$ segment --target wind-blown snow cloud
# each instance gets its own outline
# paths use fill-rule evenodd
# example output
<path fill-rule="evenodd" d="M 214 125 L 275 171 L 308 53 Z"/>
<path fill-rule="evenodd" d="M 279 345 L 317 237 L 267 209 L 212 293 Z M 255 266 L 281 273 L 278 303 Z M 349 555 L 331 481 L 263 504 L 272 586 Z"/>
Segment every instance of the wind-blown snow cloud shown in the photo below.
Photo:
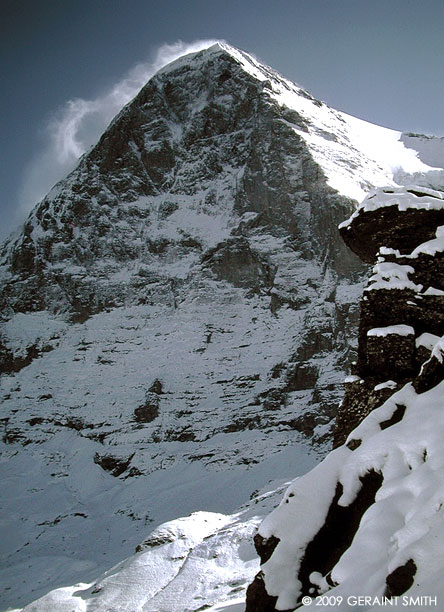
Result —
<path fill-rule="evenodd" d="M 140 89 L 155 72 L 170 62 L 185 54 L 199 51 L 218 41 L 212 40 L 200 40 L 190 43 L 178 42 L 162 45 L 157 51 L 153 61 L 136 64 L 127 75 L 98 97 L 92 100 L 77 99 L 69 100 L 63 107 L 56 110 L 53 116 L 44 129 L 44 145 L 42 151 L 29 165 L 25 172 L 19 195 L 19 203 L 22 214 L 26 212 L 48 192 L 52 185 L 73 169 L 81 155 L 98 140 L 100 135 L 115 115 L 137 94 Z"/>

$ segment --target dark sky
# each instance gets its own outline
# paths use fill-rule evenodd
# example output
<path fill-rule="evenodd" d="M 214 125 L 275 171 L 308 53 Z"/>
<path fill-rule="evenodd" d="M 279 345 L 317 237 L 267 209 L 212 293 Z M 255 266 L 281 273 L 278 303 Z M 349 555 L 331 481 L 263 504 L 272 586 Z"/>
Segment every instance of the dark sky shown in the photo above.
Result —
<path fill-rule="evenodd" d="M 252 53 L 332 106 L 366 120 L 399 130 L 444 135 L 444 0 L 438 0 L 42 0 L 1 0 L 0 48 L 1 80 L 0 238 L 4 237 L 32 206 L 72 165 L 78 147 L 95 138 L 118 106 L 118 97 L 108 94 L 114 86 L 121 83 L 136 64 L 144 64 L 133 77 L 132 87 L 143 71 L 149 74 L 159 48 L 166 43 L 172 44 L 179 40 L 188 43 L 201 39 L 222 39 Z M 88 119 L 73 127 L 72 118 L 81 116 L 86 109 Z M 72 128 L 71 141 L 60 143 L 61 127 L 65 136 Z M 83 133 L 74 132 L 80 124 Z"/>

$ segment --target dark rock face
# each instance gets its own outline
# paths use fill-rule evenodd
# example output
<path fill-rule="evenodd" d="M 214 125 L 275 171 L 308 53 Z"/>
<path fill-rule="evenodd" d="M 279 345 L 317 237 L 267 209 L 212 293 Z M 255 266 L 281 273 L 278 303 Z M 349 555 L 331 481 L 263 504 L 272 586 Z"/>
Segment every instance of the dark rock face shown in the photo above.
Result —
<path fill-rule="evenodd" d="M 162 534 L 157 534 L 148 538 L 136 547 L 135 552 L 141 552 L 149 548 L 155 548 L 169 543 L 174 542 L 174 535 L 167 533 Z"/>
<path fill-rule="evenodd" d="M 371 264 L 375 262 L 377 254 L 381 246 L 384 246 L 399 250 L 402 254 L 407 254 L 420 244 L 434 238 L 436 227 L 444 224 L 444 210 L 409 209 L 400 212 L 398 206 L 392 205 L 359 215 L 350 226 L 340 229 L 341 235 L 346 245 L 365 262 Z M 408 191 L 413 194 L 417 193 L 424 197 L 425 193 Z M 361 238 L 365 236 L 365 241 Z"/>
<path fill-rule="evenodd" d="M 375 389 L 377 383 L 373 378 L 365 379 L 360 379 L 346 384 L 344 399 L 340 405 L 336 419 L 335 434 L 335 446 L 339 446 L 345 442 L 348 435 L 371 411 L 384 403 L 393 392 L 393 388 Z"/>
<path fill-rule="evenodd" d="M 110 454 L 101 455 L 97 453 L 94 458 L 94 462 L 102 467 L 105 471 L 110 473 L 112 476 L 117 477 L 124 473 L 130 465 L 131 461 L 133 455 L 125 458 L 119 457 L 114 456 Z"/>
<path fill-rule="evenodd" d="M 400 596 L 408 590 L 413 585 L 414 579 L 417 569 L 416 565 L 412 559 L 409 559 L 406 564 L 397 568 L 390 574 L 386 577 L 386 590 L 383 596 L 390 598 Z"/>
<path fill-rule="evenodd" d="M 322 576 L 328 575 L 344 552 L 350 545 L 359 526 L 362 516 L 375 500 L 375 496 L 382 483 L 382 475 L 376 472 L 371 471 L 360 478 L 361 488 L 353 502 L 348 506 L 341 506 L 337 503 L 343 492 L 342 484 L 338 483 L 335 494 L 329 509 L 323 526 L 307 546 L 302 560 L 298 578 L 302 583 L 301 596 L 311 594 L 313 586 L 309 579 L 311 573 L 315 571 L 320 572 Z"/>
<path fill-rule="evenodd" d="M 213 249 L 205 253 L 202 259 L 202 263 L 212 269 L 218 279 L 224 279 L 231 283 L 236 287 L 245 287 L 257 291 L 263 286 L 270 289 L 273 284 L 274 270 L 267 262 L 251 249 L 248 240 L 242 237 L 237 238 L 232 238 L 218 245 Z"/>
<path fill-rule="evenodd" d="M 313 572 L 320 572 L 323 577 L 328 575 L 344 552 L 350 545 L 359 526 L 362 516 L 375 500 L 375 496 L 382 483 L 382 475 L 376 472 L 371 471 L 360 478 L 361 488 L 353 502 L 345 507 L 337 504 L 343 492 L 342 484 L 338 483 L 337 487 L 323 526 L 307 546 L 301 562 L 298 578 L 301 584 L 301 591 L 298 604 L 304 595 L 317 595 L 313 591 L 313 586 L 309 578 Z M 246 612 L 274 612 L 277 598 L 269 595 L 266 590 L 263 574 L 259 572 L 247 590 L 246 607 Z M 254 541 L 262 563 L 266 562 L 272 555 L 279 541 L 276 537 L 272 536 L 266 541 L 258 534 Z"/>
<path fill-rule="evenodd" d="M 135 409 L 135 419 L 137 422 L 148 423 L 152 421 L 159 415 L 158 402 L 148 400 L 142 405 Z"/>
<path fill-rule="evenodd" d="M 259 572 L 252 583 L 248 587 L 246 595 L 246 612 L 275 612 L 276 608 L 275 607 L 277 601 L 277 597 L 272 597 L 267 593 L 262 572 Z M 289 612 L 288 610 L 283 612 Z"/>
<path fill-rule="evenodd" d="M 259 572 L 255 577 L 253 581 L 248 587 L 246 596 L 247 604 L 247 609 L 256 610 L 259 612 L 274 612 L 277 598 L 269 596 L 266 590 L 264 582 L 263 573 Z M 259 533 L 254 536 L 254 542 L 255 548 L 261 560 L 262 564 L 266 562 L 272 555 L 280 540 L 273 536 L 267 539 L 263 538 Z"/>
<path fill-rule="evenodd" d="M 303 364 L 292 367 L 287 373 L 286 380 L 286 388 L 289 392 L 312 388 L 314 385 L 318 377 L 318 373 L 313 365 Z"/>
<path fill-rule="evenodd" d="M 412 333 L 407 335 L 389 334 L 383 337 L 371 336 L 367 338 L 366 359 L 366 369 L 369 375 L 378 375 L 381 371 L 385 372 L 386 379 L 394 379 L 407 377 L 413 373 L 415 366 L 415 341 L 413 329 Z"/>
<path fill-rule="evenodd" d="M 402 405 L 397 405 L 396 410 L 395 410 L 390 418 L 384 421 L 381 421 L 379 425 L 380 425 L 381 430 L 383 430 L 401 421 L 405 413 L 406 407 Z"/>
<path fill-rule="evenodd" d="M 149 389 L 149 392 L 159 395 L 163 394 L 163 385 L 161 381 L 157 379 L 154 381 Z"/>
<path fill-rule="evenodd" d="M 145 399 L 144 403 L 135 409 L 134 413 L 136 422 L 141 423 L 149 423 L 156 419 L 159 415 L 160 396 L 162 393 L 162 385 L 160 381 L 156 380 L 145 395 Z"/>
<path fill-rule="evenodd" d="M 413 385 L 417 393 L 422 393 L 436 386 L 444 377 L 444 365 L 440 359 L 436 356 L 433 356 L 423 362 L 420 370 L 420 374 L 413 379 Z"/>
<path fill-rule="evenodd" d="M 256 534 L 254 538 L 254 543 L 256 551 L 260 558 L 262 563 L 264 563 L 270 558 L 279 542 L 279 539 L 273 536 L 267 539 L 263 538 L 260 534 Z"/>
<path fill-rule="evenodd" d="M 3 373 L 17 372 L 28 365 L 41 354 L 37 346 L 34 345 L 27 347 L 26 356 L 22 356 L 16 357 L 0 340 L 0 371 Z"/>

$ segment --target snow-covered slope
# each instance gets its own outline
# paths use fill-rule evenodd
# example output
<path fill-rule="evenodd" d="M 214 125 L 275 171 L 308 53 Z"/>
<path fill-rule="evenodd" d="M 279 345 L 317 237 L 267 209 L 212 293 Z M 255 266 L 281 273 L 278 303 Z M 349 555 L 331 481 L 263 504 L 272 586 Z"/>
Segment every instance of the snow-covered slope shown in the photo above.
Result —
<path fill-rule="evenodd" d="M 94 580 L 99 574 L 127 556 L 154 526 L 197 511 L 224 513 L 223 524 L 237 523 L 232 514 L 256 491 L 270 481 L 282 481 L 308 470 L 328 450 L 343 377 L 353 356 L 363 266 L 344 247 L 335 229 L 370 187 L 395 184 L 412 173 L 426 185 L 440 187 L 443 171 L 432 171 L 398 140 L 401 135 L 334 111 L 247 54 L 222 44 L 180 59 L 161 70 L 118 115 L 98 143 L 32 212 L 23 230 L 1 248 L 2 326 L 0 342 L 3 438 L 0 469 L 8 495 L 2 498 L 2 605 L 23 604 L 57 586 Z"/>
<path fill-rule="evenodd" d="M 444 164 L 444 137 L 440 137 L 420 134 L 408 133 L 402 133 L 401 140 L 405 146 L 416 151 L 420 160 L 430 166 L 438 168 L 443 168 Z"/>
<path fill-rule="evenodd" d="M 240 511 L 232 515 L 224 515 L 219 513 L 201 512 L 163 524 L 153 531 L 137 548 L 136 554 L 108 571 L 90 584 L 80 584 L 55 590 L 23 609 L 27 612 L 38 611 L 69 610 L 75 612 L 83 610 L 131 612 L 152 610 L 174 612 L 182 612 L 186 610 L 209 609 L 213 601 L 244 598 L 245 589 L 257 571 L 259 563 L 253 545 L 253 536 L 262 517 L 276 505 L 285 488 L 263 493 L 257 492 Z"/>
<path fill-rule="evenodd" d="M 352 599 L 358 595 L 369 597 L 377 603 L 387 597 L 402 596 L 413 597 L 426 589 L 428 596 L 442 595 L 442 570 L 441 565 L 443 545 L 442 512 L 444 496 L 442 439 L 444 406 L 444 387 L 442 382 L 429 391 L 419 394 L 409 384 L 369 415 L 349 438 L 362 440 L 358 449 L 352 450 L 345 445 L 331 452 L 324 462 L 289 487 L 280 506 L 261 524 L 260 533 L 265 539 L 272 535 L 281 540 L 270 561 L 262 566 L 267 592 L 278 597 L 275 610 L 294 610 L 303 585 L 293 578 L 299 574 L 307 546 L 321 530 L 334 497 L 340 509 L 349 508 L 363 488 L 365 475 L 373 472 L 381 475 L 381 484 L 377 491 L 375 501 L 364 514 L 351 544 L 328 572 L 314 571 L 310 574 L 311 595 L 328 592 L 332 602 L 343 603 L 339 609 L 352 610 Z M 390 581 L 386 579 L 398 568 L 407 566 L 411 559 L 414 564 L 403 590 L 387 592 Z M 387 429 L 380 425 L 391 419 L 399 405 L 407 407 L 402 420 Z M 318 561 L 322 567 L 331 553 L 327 541 Z M 361 605 L 363 610 L 373 609 L 372 604 Z M 339 498 L 337 494 L 338 482 L 342 484 Z"/>

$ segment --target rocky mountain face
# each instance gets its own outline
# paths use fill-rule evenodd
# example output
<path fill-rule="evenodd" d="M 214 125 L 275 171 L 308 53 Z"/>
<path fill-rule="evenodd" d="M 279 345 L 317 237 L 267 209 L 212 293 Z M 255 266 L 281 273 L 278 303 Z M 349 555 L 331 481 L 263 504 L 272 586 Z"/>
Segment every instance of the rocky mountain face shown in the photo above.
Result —
<path fill-rule="evenodd" d="M 276 284 L 276 306 L 292 298 L 279 293 L 279 279 L 274 282 L 275 271 L 267 248 L 254 244 L 253 238 L 263 229 L 276 240 L 286 241 L 284 252 L 301 252 L 305 259 L 343 263 L 343 272 L 359 268 L 335 237 L 327 244 L 321 239 L 325 232 L 334 236 L 334 227 L 353 206 L 326 185 L 325 177 L 294 128 L 308 131 L 308 121 L 295 111 L 281 106 L 272 96 L 272 84 L 249 75 L 231 54 L 219 49 L 156 75 L 118 116 L 96 146 L 65 181 L 56 186 L 31 215 L 19 237 L 3 249 L 2 257 L 8 271 L 2 297 L 2 309 L 15 312 L 66 311 L 76 323 L 104 310 L 127 305 L 181 301 L 186 278 L 198 265 L 200 272 L 258 293 L 261 288 L 270 291 Z"/>
<path fill-rule="evenodd" d="M 339 410 L 335 432 L 335 450 L 311 472 L 291 485 L 279 506 L 262 524 L 254 540 L 264 565 L 247 592 L 247 611 L 295 610 L 305 596 L 315 597 L 327 592 L 337 604 L 344 603 L 343 610 L 352 609 L 353 595 L 369 596 L 364 610 L 378 609 L 382 597 L 399 597 L 405 593 L 416 599 L 416 609 L 423 609 L 425 592 L 436 597 L 441 593 L 442 573 L 437 556 L 444 539 L 441 533 L 444 482 L 442 472 L 443 451 L 439 439 L 442 434 L 444 399 L 444 372 L 443 359 L 444 337 L 444 193 L 414 187 L 380 190 L 370 194 L 348 221 L 341 224 L 341 233 L 347 245 L 365 261 L 375 264 L 361 302 L 358 355 L 355 374 L 346 379 L 346 394 Z"/>
<path fill-rule="evenodd" d="M 30 215 L 22 230 L 1 247 L 1 320 L 2 476 L 4 489 L 12 493 L 1 500 L 4 520 L 1 526 L 3 606 L 24 604 L 57 586 L 93 580 L 106 569 L 134 552 L 151 528 L 196 511 L 215 513 L 167 528 L 170 539 L 139 550 L 135 565 L 159 563 L 170 582 L 154 588 L 143 609 L 183 612 L 182 568 L 211 562 L 210 534 L 216 550 L 222 540 L 219 530 L 240 534 L 220 565 L 229 568 L 235 557 L 243 569 L 234 587 L 227 571 L 213 574 L 226 586 L 187 598 L 190 611 L 208 605 L 250 581 L 256 570 L 250 540 L 266 485 L 278 484 L 310 469 L 330 448 L 343 377 L 353 359 L 364 264 L 343 244 L 336 226 L 353 212 L 359 199 L 373 186 L 394 185 L 414 173 L 418 183 L 427 186 L 430 168 L 399 140 L 401 135 L 334 111 L 247 54 L 221 44 L 180 59 L 161 70 L 117 116 L 95 146 L 68 177 L 55 186 Z M 100 586 L 103 597 L 117 597 L 119 611 L 126 609 L 121 596 Z M 205 540 L 189 532 L 207 522 Z M 232 515 L 251 496 L 244 515 Z M 129 611 L 138 597 L 133 594 L 125 600 Z M 61 598 L 41 609 L 58 610 Z M 338 442 L 348 426 L 338 425 Z M 91 607 L 99 596 L 92 585 Z"/>

